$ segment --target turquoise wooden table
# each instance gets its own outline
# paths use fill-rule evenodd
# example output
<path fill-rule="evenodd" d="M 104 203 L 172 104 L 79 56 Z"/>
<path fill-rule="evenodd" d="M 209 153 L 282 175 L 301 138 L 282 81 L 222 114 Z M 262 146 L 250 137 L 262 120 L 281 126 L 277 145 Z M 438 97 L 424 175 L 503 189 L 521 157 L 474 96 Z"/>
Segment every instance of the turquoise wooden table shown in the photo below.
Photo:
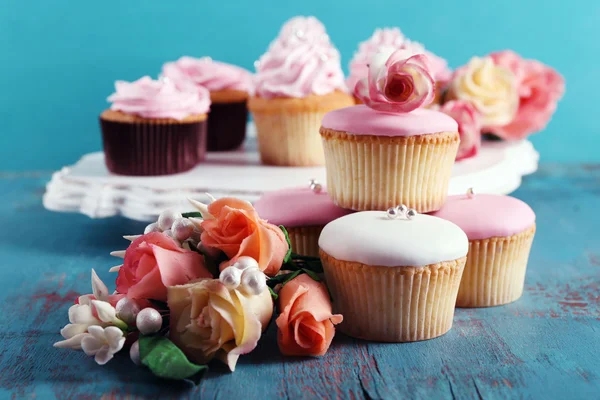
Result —
<path fill-rule="evenodd" d="M 3 206 L 0 211 L 0 398 L 101 398 L 186 396 L 206 399 L 329 398 L 436 398 L 484 398 L 571 399 L 600 398 L 600 165 L 582 166 L 542 165 L 540 172 L 528 177 L 515 195 L 530 204 L 537 214 L 538 228 L 530 259 L 524 295 L 520 300 L 507 306 L 486 309 L 457 309 L 452 331 L 440 338 L 423 342 L 403 344 L 370 343 L 338 335 L 328 354 L 319 359 L 281 357 L 276 345 L 274 323 L 254 352 L 241 358 L 235 373 L 229 373 L 224 366 L 214 363 L 199 387 L 157 380 L 146 370 L 134 367 L 125 353 L 101 368 L 82 353 L 52 348 L 52 343 L 60 339 L 59 330 L 66 322 L 68 308 L 77 294 L 90 291 L 89 270 L 94 267 L 106 282 L 113 281 L 107 269 L 115 263 L 108 252 L 124 247 L 123 234 L 140 232 L 145 225 L 123 219 L 92 220 L 82 215 L 51 213 L 42 208 L 41 199 L 49 173 L 0 174 L 0 192 Z"/>

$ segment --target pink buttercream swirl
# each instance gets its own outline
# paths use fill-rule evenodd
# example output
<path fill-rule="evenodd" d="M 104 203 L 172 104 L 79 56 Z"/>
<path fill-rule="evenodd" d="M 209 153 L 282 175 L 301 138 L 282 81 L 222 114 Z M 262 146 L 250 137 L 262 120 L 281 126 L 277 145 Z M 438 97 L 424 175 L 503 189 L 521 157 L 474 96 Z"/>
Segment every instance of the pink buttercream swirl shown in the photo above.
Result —
<path fill-rule="evenodd" d="M 149 76 L 145 76 L 134 82 L 120 81 L 115 82 L 116 92 L 106 99 L 112 103 L 111 110 L 121 111 L 125 113 L 137 115 L 146 118 L 169 118 L 181 120 L 191 115 L 204 114 L 209 111 L 210 103 L 210 95 L 207 89 L 202 88 L 195 91 L 179 90 L 170 79 L 153 80 Z"/>
<path fill-rule="evenodd" d="M 279 37 L 272 42 L 268 50 L 257 62 L 256 87 L 256 94 L 263 98 L 285 97 L 302 98 L 312 94 L 319 95 L 324 95 L 337 90 L 347 91 L 340 63 L 340 54 L 330 41 L 323 24 L 313 17 L 294 17 L 282 27 Z"/>
<path fill-rule="evenodd" d="M 162 72 L 163 76 L 168 77 L 180 88 L 193 90 L 199 87 L 204 87 L 210 91 L 231 90 L 237 90 L 244 91 L 249 93 L 253 93 L 253 78 L 250 72 L 242 68 L 230 64 L 214 61 L 210 57 L 194 58 L 185 56 L 176 61 L 167 63 L 163 65 Z"/>
<path fill-rule="evenodd" d="M 381 29 L 376 29 L 372 36 L 367 40 L 360 43 L 359 47 L 350 63 L 350 74 L 346 82 L 348 87 L 353 90 L 357 82 L 368 75 L 368 65 L 371 58 L 377 53 L 382 52 L 393 51 L 399 49 L 405 49 L 415 53 L 421 53 L 427 56 L 430 69 L 436 82 L 447 82 L 451 77 L 452 73 L 447 64 L 446 60 L 425 49 L 422 44 L 407 39 L 398 28 L 385 28 Z"/>
<path fill-rule="evenodd" d="M 400 49 L 392 53 L 386 52 L 376 54 L 369 63 L 368 77 L 360 80 L 356 85 L 354 93 L 364 104 L 373 109 L 380 111 L 396 113 L 406 113 L 428 104 L 432 102 L 435 94 L 434 81 L 427 58 L 424 54 L 414 54 L 408 50 Z"/>

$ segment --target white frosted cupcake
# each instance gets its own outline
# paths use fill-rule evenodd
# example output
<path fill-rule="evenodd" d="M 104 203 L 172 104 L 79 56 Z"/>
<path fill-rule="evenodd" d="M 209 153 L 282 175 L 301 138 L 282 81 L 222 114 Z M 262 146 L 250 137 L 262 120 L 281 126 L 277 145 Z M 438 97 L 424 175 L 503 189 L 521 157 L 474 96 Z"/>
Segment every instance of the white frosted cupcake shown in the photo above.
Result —
<path fill-rule="evenodd" d="M 405 342 L 429 339 L 442 335 L 451 328 L 456 299 L 468 249 L 468 240 L 464 232 L 456 225 L 446 220 L 396 208 L 386 212 L 376 211 L 359 212 L 342 217 L 325 226 L 319 239 L 320 254 L 328 286 L 331 292 L 334 310 L 344 316 L 344 322 L 339 327 L 346 334 L 363 339 L 392 342 Z"/>

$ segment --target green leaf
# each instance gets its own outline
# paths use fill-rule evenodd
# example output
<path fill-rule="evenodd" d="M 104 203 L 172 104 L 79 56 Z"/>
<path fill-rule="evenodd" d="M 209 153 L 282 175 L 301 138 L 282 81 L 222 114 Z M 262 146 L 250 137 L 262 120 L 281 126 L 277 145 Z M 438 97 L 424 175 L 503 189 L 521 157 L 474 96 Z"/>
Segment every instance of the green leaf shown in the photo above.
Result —
<path fill-rule="evenodd" d="M 274 291 L 269 285 L 268 288 L 270 292 L 271 296 L 274 302 L 275 301 L 278 299 L 278 294 L 274 292 Z"/>
<path fill-rule="evenodd" d="M 196 211 L 194 212 L 181 213 L 184 218 L 202 218 L 202 214 L 200 212 Z"/>
<path fill-rule="evenodd" d="M 283 286 L 295 278 L 303 272 L 300 270 L 299 270 L 287 275 L 289 276 L 282 282 L 282 286 Z"/>
<path fill-rule="evenodd" d="M 317 282 L 321 282 L 321 278 L 313 271 L 305 268 L 302 268 L 302 271 L 308 275 L 310 277 Z"/>
<path fill-rule="evenodd" d="M 291 260 L 292 256 L 292 246 L 289 237 L 289 235 L 286 229 L 283 225 L 278 226 L 282 231 L 288 244 L 288 250 L 284 258 L 283 263 L 284 264 L 288 263 Z"/>
<path fill-rule="evenodd" d="M 163 336 L 140 336 L 139 343 L 140 359 L 143 365 L 147 366 L 156 376 L 166 379 L 180 380 L 187 379 L 208 369 L 207 365 L 198 365 L 191 363 L 180 349 L 172 342 L 167 338 Z"/>

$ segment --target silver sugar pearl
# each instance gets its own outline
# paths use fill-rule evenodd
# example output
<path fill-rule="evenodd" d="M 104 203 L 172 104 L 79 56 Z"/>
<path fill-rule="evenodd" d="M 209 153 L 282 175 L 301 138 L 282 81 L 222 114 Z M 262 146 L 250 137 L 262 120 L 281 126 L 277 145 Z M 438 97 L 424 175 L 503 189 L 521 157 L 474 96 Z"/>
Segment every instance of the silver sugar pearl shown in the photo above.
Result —
<path fill-rule="evenodd" d="M 163 231 L 170 229 L 173 224 L 175 220 L 182 217 L 181 213 L 178 212 L 172 209 L 169 209 L 162 212 L 159 216 L 157 223 L 159 228 Z"/>
<path fill-rule="evenodd" d="M 296 37 L 301 38 L 303 38 L 305 34 L 305 32 L 301 30 L 296 30 L 294 33 Z"/>
<path fill-rule="evenodd" d="M 136 319 L 136 325 L 141 334 L 146 335 L 155 333 L 159 331 L 162 327 L 163 319 L 160 313 L 156 309 L 148 307 L 149 308 L 145 308 L 138 313 Z"/>
<path fill-rule="evenodd" d="M 140 307 L 134 300 L 124 297 L 118 301 L 115 307 L 117 317 L 131 327 L 135 326 L 136 322 L 136 317 L 140 311 Z"/>
<path fill-rule="evenodd" d="M 467 197 L 467 198 L 471 199 L 474 198 L 476 193 L 475 192 L 474 188 L 470 187 L 471 188 L 468 188 L 466 193 Z"/>
<path fill-rule="evenodd" d="M 322 185 L 319 183 L 312 183 L 310 186 L 310 188 L 313 192 L 318 194 L 319 193 L 322 191 Z"/>
<path fill-rule="evenodd" d="M 193 223 L 189 219 L 183 218 L 178 218 L 172 223 L 171 230 L 175 238 L 180 241 L 184 241 L 192 236 L 194 232 L 195 227 Z"/>
<path fill-rule="evenodd" d="M 141 365 L 140 355 L 139 348 L 139 341 L 135 341 L 131 346 L 129 353 L 130 355 L 131 360 L 137 365 Z"/>
<path fill-rule="evenodd" d="M 404 204 L 401 204 L 396 207 L 397 210 L 400 215 L 405 215 L 408 209 Z"/>
<path fill-rule="evenodd" d="M 156 222 L 154 223 L 152 223 L 146 226 L 144 230 L 144 234 L 147 234 L 153 232 L 160 232 L 161 230 Z"/>
<path fill-rule="evenodd" d="M 406 217 L 409 219 L 411 219 L 417 215 L 417 211 L 413 209 L 408 209 L 406 213 Z"/>
<path fill-rule="evenodd" d="M 387 217 L 390 219 L 396 219 L 398 216 L 398 211 L 396 207 L 390 207 L 386 212 Z"/>

